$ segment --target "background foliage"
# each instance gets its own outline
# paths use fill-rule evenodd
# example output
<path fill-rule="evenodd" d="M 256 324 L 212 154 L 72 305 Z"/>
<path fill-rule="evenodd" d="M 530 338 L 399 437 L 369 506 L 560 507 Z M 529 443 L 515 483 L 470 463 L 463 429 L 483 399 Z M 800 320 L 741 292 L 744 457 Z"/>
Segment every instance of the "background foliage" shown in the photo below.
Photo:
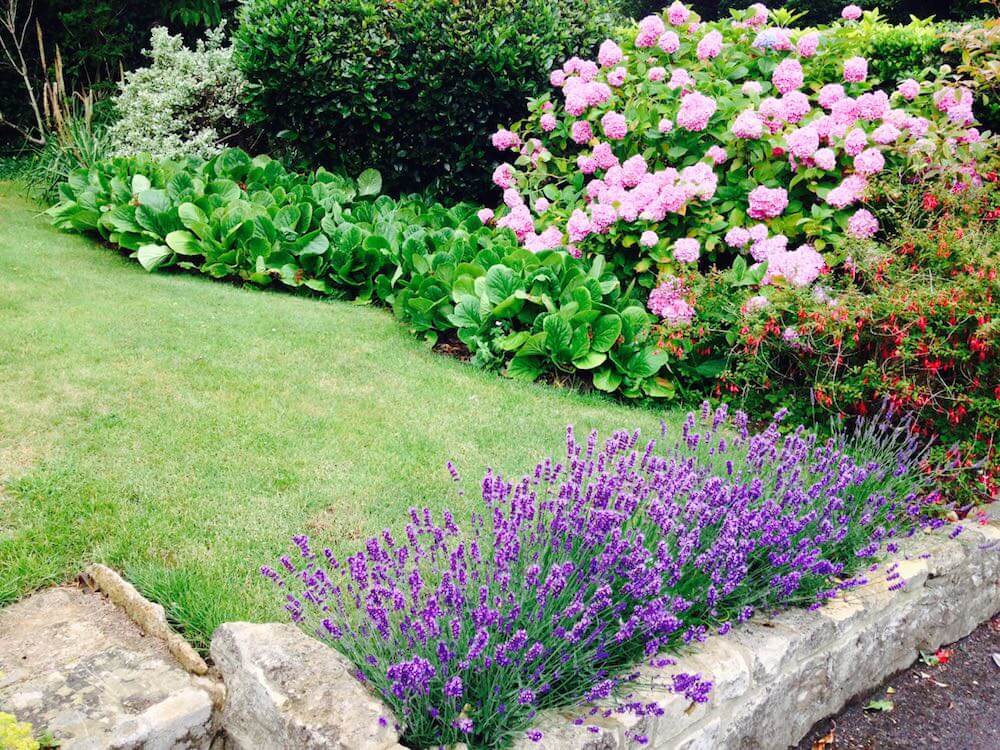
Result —
<path fill-rule="evenodd" d="M 489 154 L 488 133 L 520 111 L 526 98 L 537 92 L 553 63 L 574 54 L 588 54 L 610 31 L 616 19 L 615 4 L 609 0 L 475 0 L 455 4 L 449 0 L 404 0 L 396 4 L 363 0 L 249 0 L 236 39 L 237 57 L 250 83 L 250 107 L 253 121 L 315 162 L 356 172 L 371 165 L 381 171 L 390 189 L 404 192 L 435 184 L 444 194 L 473 200 L 485 190 Z"/>

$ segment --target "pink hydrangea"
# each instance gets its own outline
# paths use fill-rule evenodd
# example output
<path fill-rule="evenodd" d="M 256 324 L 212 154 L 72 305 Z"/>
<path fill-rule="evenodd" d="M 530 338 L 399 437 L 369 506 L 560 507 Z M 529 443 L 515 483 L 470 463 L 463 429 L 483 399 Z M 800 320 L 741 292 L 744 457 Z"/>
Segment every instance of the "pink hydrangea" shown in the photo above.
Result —
<path fill-rule="evenodd" d="M 683 97 L 677 116 L 677 124 L 684 129 L 695 132 L 704 130 L 715 111 L 717 107 L 716 101 L 697 92 L 693 92 Z"/>
<path fill-rule="evenodd" d="M 856 21 L 860 19 L 863 11 L 859 6 L 852 4 L 843 7 L 841 14 L 842 19 L 849 21 Z"/>
<path fill-rule="evenodd" d="M 826 84 L 820 90 L 817 100 L 821 107 L 828 110 L 832 108 L 835 103 L 845 98 L 846 94 L 842 85 L 838 84 Z"/>
<path fill-rule="evenodd" d="M 807 96 L 802 91 L 790 91 L 781 98 L 781 102 L 783 111 L 783 118 L 789 123 L 795 123 L 799 122 L 807 116 L 812 109 Z"/>
<path fill-rule="evenodd" d="M 750 233 L 747 229 L 740 227 L 734 227 L 727 232 L 724 238 L 725 243 L 729 246 L 735 248 L 741 248 L 746 246 L 751 240 Z"/>
<path fill-rule="evenodd" d="M 825 262 L 821 254 L 816 251 L 811 245 L 805 244 L 794 251 L 777 253 L 769 259 L 766 273 L 762 283 L 767 284 L 774 284 L 776 279 L 783 279 L 792 286 L 803 287 L 810 285 L 818 278 L 825 266 Z"/>
<path fill-rule="evenodd" d="M 672 131 L 674 126 L 673 121 L 668 118 L 661 118 L 658 124 L 658 131 L 662 134 L 666 134 Z"/>
<path fill-rule="evenodd" d="M 756 262 L 761 262 L 768 261 L 773 258 L 786 251 L 788 242 L 787 237 L 783 233 L 755 241 L 751 247 L 751 255 Z"/>
<path fill-rule="evenodd" d="M 673 30 L 666 30 L 659 38 L 657 44 L 661 50 L 668 54 L 672 54 L 680 49 L 680 41 L 678 36 Z"/>
<path fill-rule="evenodd" d="M 882 119 L 890 109 L 889 99 L 887 94 L 884 91 L 878 90 L 861 94 L 856 100 L 857 114 L 859 118 L 869 121 L 873 121 Z"/>
<path fill-rule="evenodd" d="M 505 189 L 511 187 L 514 181 L 514 172 L 513 168 L 510 164 L 504 163 L 498 166 L 494 171 L 492 175 L 492 181 L 501 188 Z"/>
<path fill-rule="evenodd" d="M 703 61 L 717 57 L 721 52 L 723 44 L 723 38 L 721 33 L 717 30 L 713 30 L 704 36 L 699 42 L 696 49 L 696 55 L 698 59 Z"/>
<path fill-rule="evenodd" d="M 714 145 L 707 150 L 706 155 L 712 160 L 714 164 L 719 165 L 723 164 L 728 159 L 728 155 L 726 150 L 720 146 Z"/>
<path fill-rule="evenodd" d="M 557 124 L 557 120 L 555 116 L 550 113 L 545 113 L 540 119 L 540 126 L 543 131 L 550 132 L 556 128 Z"/>
<path fill-rule="evenodd" d="M 751 108 L 740 113 L 735 119 L 731 127 L 731 131 L 737 138 L 756 140 L 762 136 L 764 128 L 764 123 L 756 112 Z"/>
<path fill-rule="evenodd" d="M 829 191 L 826 197 L 826 202 L 835 208 L 840 209 L 848 206 L 862 199 L 868 183 L 863 175 L 851 175 L 846 178 L 836 187 Z"/>
<path fill-rule="evenodd" d="M 833 170 L 836 166 L 836 155 L 832 148 L 821 148 L 814 153 L 812 158 L 815 164 L 822 169 L 829 171 Z"/>
<path fill-rule="evenodd" d="M 876 234 L 879 228 L 879 223 L 875 216 L 868 210 L 862 208 L 855 212 L 850 218 L 848 222 L 848 231 L 851 236 L 861 239 L 866 239 L 871 237 Z"/>
<path fill-rule="evenodd" d="M 796 157 L 800 159 L 806 159 L 812 157 L 819 147 L 819 136 L 816 130 L 810 127 L 801 127 L 787 134 L 786 139 L 789 151 Z"/>
<path fill-rule="evenodd" d="M 597 144 L 593 150 L 593 156 L 596 161 L 599 168 L 606 170 L 618 165 L 619 161 L 613 152 L 609 143 L 603 142 Z"/>
<path fill-rule="evenodd" d="M 635 46 L 641 48 L 648 48 L 656 45 L 665 30 L 665 26 L 662 19 L 658 16 L 654 15 L 650 15 L 642 19 L 639 24 L 639 30 L 635 40 Z"/>
<path fill-rule="evenodd" d="M 799 55 L 805 58 L 809 58 L 815 55 L 818 49 L 820 39 L 820 35 L 815 32 L 809 32 L 800 37 L 797 44 L 797 51 Z"/>
<path fill-rule="evenodd" d="M 598 54 L 598 62 L 604 67 L 611 67 L 616 65 L 623 59 L 623 53 L 619 45 L 610 38 L 601 43 Z"/>
<path fill-rule="evenodd" d="M 876 144 L 887 145 L 895 143 L 901 135 L 901 131 L 896 127 L 889 123 L 884 123 L 872 132 L 872 139 Z"/>
<path fill-rule="evenodd" d="M 650 68 L 647 74 L 648 79 L 652 82 L 658 82 L 663 80 L 666 75 L 666 68 L 659 66 L 655 66 Z"/>
<path fill-rule="evenodd" d="M 644 247 L 653 247 L 658 243 L 659 239 L 658 235 L 653 230 L 645 230 L 640 237 L 639 244 Z"/>
<path fill-rule="evenodd" d="M 860 128 L 855 128 L 846 134 L 844 142 L 844 149 L 847 154 L 851 156 L 856 156 L 862 152 L 868 145 L 868 137 L 864 130 Z"/>
<path fill-rule="evenodd" d="M 577 158 L 577 167 L 583 174 L 588 175 L 593 174 L 598 168 L 597 160 L 593 156 L 589 156 L 585 154 L 580 154 Z"/>
<path fill-rule="evenodd" d="M 863 151 L 854 158 L 854 165 L 855 171 L 862 175 L 871 175 L 882 171 L 886 162 L 881 152 L 878 149 L 870 148 Z"/>
<path fill-rule="evenodd" d="M 504 204 L 511 208 L 514 208 L 524 204 L 524 201 L 518 190 L 513 187 L 503 190 L 503 200 Z"/>
<path fill-rule="evenodd" d="M 868 73 L 868 63 L 866 59 L 862 57 L 856 56 L 848 59 L 844 62 L 843 77 L 845 81 L 855 83 L 862 82 L 866 80 Z"/>
<path fill-rule="evenodd" d="M 706 201 L 714 196 L 718 183 L 718 177 L 710 165 L 700 162 L 684 168 L 679 175 L 680 182 L 691 198 L 696 197 Z"/>
<path fill-rule="evenodd" d="M 602 234 L 607 233 L 612 225 L 618 220 L 618 212 L 613 206 L 605 204 L 596 204 L 591 207 L 591 222 L 593 231 Z"/>
<path fill-rule="evenodd" d="M 909 78 L 900 83 L 897 90 L 903 98 L 909 101 L 913 101 L 920 93 L 920 85 L 915 79 Z"/>
<path fill-rule="evenodd" d="M 758 96 L 762 91 L 762 84 L 757 81 L 747 81 L 741 86 L 742 93 L 747 96 Z"/>
<path fill-rule="evenodd" d="M 768 227 L 764 224 L 760 223 L 751 227 L 748 231 L 751 241 L 755 242 L 759 242 L 767 238 L 768 234 Z"/>
<path fill-rule="evenodd" d="M 680 88 L 692 83 L 693 83 L 693 80 L 688 72 L 682 68 L 673 69 L 668 85 L 672 89 Z"/>
<path fill-rule="evenodd" d="M 567 77 L 565 72 L 561 69 L 557 69 L 552 71 L 551 72 L 549 78 L 551 85 L 555 87 L 563 87 Z"/>
<path fill-rule="evenodd" d="M 601 125 L 604 135 L 611 140 L 621 140 L 626 137 L 628 130 L 628 124 L 624 115 L 614 111 L 609 111 L 602 116 L 601 121 Z"/>
<path fill-rule="evenodd" d="M 567 223 L 567 234 L 572 242 L 579 242 L 586 238 L 592 231 L 591 222 L 586 213 L 579 209 L 575 209 L 571 215 Z"/>
<path fill-rule="evenodd" d="M 694 317 L 695 310 L 686 300 L 688 293 L 681 280 L 675 277 L 670 277 L 651 291 L 647 304 L 648 309 L 670 325 L 676 325 L 689 324 Z"/>
<path fill-rule="evenodd" d="M 627 187 L 634 187 L 639 184 L 648 171 L 648 166 L 646 161 L 642 156 L 637 154 L 626 160 L 622 166 L 622 183 Z"/>
<path fill-rule="evenodd" d="M 775 68 L 772 74 L 771 81 L 780 93 L 785 94 L 798 89 L 804 84 L 804 76 L 801 64 L 795 58 L 786 58 Z"/>
<path fill-rule="evenodd" d="M 532 252 L 538 252 L 543 250 L 552 249 L 559 247 L 563 244 L 563 234 L 556 226 L 550 226 L 540 234 L 532 232 L 527 233 L 523 240 L 525 248 Z"/>
<path fill-rule="evenodd" d="M 771 219 L 781 215 L 788 205 L 788 198 L 787 191 L 783 188 L 770 188 L 763 186 L 758 186 L 748 194 L 749 205 L 748 214 L 751 218 L 760 219 Z"/>
<path fill-rule="evenodd" d="M 548 210 L 551 205 L 550 201 L 543 197 L 539 197 L 535 202 L 534 207 L 535 211 L 539 214 L 543 213 Z"/>
<path fill-rule="evenodd" d="M 496 221 L 496 226 L 500 228 L 510 228 L 515 234 L 519 240 L 523 240 L 529 233 L 534 231 L 534 225 L 530 209 L 525 205 L 522 204 L 511 209 L 509 213 Z"/>
<path fill-rule="evenodd" d="M 584 120 L 574 121 L 571 127 L 571 137 L 575 143 L 582 145 L 588 143 L 593 137 L 593 133 L 590 122 Z"/>
<path fill-rule="evenodd" d="M 692 263 L 698 260 L 700 253 L 700 244 L 697 239 L 691 238 L 681 238 L 674 243 L 673 250 L 673 256 L 678 262 L 685 263 Z"/>
<path fill-rule="evenodd" d="M 770 304 L 767 298 L 762 295 L 756 295 L 747 299 L 743 307 L 744 312 L 749 313 L 753 313 L 761 311 L 767 308 Z"/>
<path fill-rule="evenodd" d="M 494 211 L 489 208 L 482 208 L 477 212 L 477 216 L 484 225 L 488 225 L 493 220 L 494 216 Z"/>
<path fill-rule="evenodd" d="M 759 27 L 765 24 L 769 15 L 769 11 L 766 5 L 762 3 L 754 3 L 746 9 L 753 14 L 747 21 L 747 25 L 753 28 Z"/>
<path fill-rule="evenodd" d="M 606 79 L 609 86 L 620 87 L 624 82 L 627 75 L 626 69 L 622 66 L 619 66 L 608 72 Z"/>
<path fill-rule="evenodd" d="M 509 130 L 501 128 L 491 136 L 492 145 L 499 150 L 513 150 L 521 147 L 521 139 L 517 134 Z"/>
<path fill-rule="evenodd" d="M 686 23 L 690 16 L 690 12 L 687 7 L 682 4 L 679 0 L 675 0 L 668 9 L 667 17 L 672 26 L 680 26 Z"/>

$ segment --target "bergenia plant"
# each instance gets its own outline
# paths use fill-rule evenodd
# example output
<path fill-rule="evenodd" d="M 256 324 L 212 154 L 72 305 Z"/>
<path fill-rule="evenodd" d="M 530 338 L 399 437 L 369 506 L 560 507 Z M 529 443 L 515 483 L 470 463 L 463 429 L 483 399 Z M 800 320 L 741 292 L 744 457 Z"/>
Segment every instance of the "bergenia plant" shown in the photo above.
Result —
<path fill-rule="evenodd" d="M 532 473 L 512 481 L 490 470 L 481 482 L 482 505 L 463 529 L 450 512 L 436 519 L 429 510 L 412 510 L 400 536 L 386 530 L 344 560 L 296 536 L 297 554 L 261 571 L 283 589 L 291 618 L 347 656 L 356 666 L 356 674 L 390 705 L 407 746 L 421 749 L 462 742 L 473 748 L 504 748 L 524 731 L 537 740 L 539 732 L 530 728 L 535 712 L 549 707 L 611 701 L 615 710 L 658 713 L 662 708 L 629 699 L 638 664 L 668 667 L 672 661 L 664 654 L 727 630 L 759 611 L 792 604 L 816 606 L 839 591 L 864 582 L 864 573 L 881 549 L 895 550 L 894 538 L 917 528 L 923 502 L 914 466 L 923 456 L 904 424 L 895 430 L 874 429 L 861 442 L 821 441 L 800 429 L 781 437 L 777 419 L 759 433 L 748 430 L 747 415 L 704 406 L 700 415 L 689 415 L 679 441 L 642 442 L 638 432 L 617 432 L 601 444 L 595 432 L 580 444 L 570 427 L 565 460 L 543 460 Z M 665 684 L 695 703 L 707 700 L 712 684 L 701 675 L 669 672 Z M 888 573 L 894 587 L 905 585 L 896 572 Z"/>
<path fill-rule="evenodd" d="M 527 249 L 563 247 L 575 254 L 600 253 L 644 287 L 664 286 L 649 307 L 670 326 L 691 322 L 691 280 L 711 260 L 727 266 L 744 255 L 751 272 L 738 274 L 742 284 L 807 286 L 842 259 L 838 250 L 846 237 L 869 238 L 879 231 L 878 219 L 866 205 L 879 174 L 955 170 L 961 183 L 977 180 L 974 165 L 981 135 L 974 126 L 971 91 L 945 82 L 906 80 L 894 90 L 879 89 L 857 51 L 863 47 L 860 27 L 875 20 L 851 7 L 840 22 L 818 29 L 787 29 L 792 16 L 757 4 L 725 21 L 706 23 L 677 1 L 661 14 L 646 17 L 616 40 L 604 41 L 595 60 L 572 58 L 551 72 L 552 91 L 531 101 L 529 118 L 491 137 L 504 160 L 492 179 L 503 191 L 503 206 L 481 216 L 514 230 Z"/>

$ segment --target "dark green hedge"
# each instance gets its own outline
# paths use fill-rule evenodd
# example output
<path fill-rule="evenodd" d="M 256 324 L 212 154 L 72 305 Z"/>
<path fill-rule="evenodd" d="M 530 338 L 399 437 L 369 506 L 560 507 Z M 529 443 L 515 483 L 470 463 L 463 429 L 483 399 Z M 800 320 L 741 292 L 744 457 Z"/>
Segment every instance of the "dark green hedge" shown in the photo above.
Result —
<path fill-rule="evenodd" d="M 251 84 L 251 117 L 281 143 L 290 144 L 308 161 L 355 171 L 373 165 L 381 171 L 390 190 L 408 191 L 434 185 L 445 194 L 471 200 L 483 194 L 494 157 L 487 136 L 499 126 L 523 115 L 526 99 L 541 89 L 553 64 L 575 54 L 588 55 L 609 33 L 617 18 L 614 0 L 402 0 L 393 4 L 366 0 L 248 0 L 236 40 L 237 57 Z"/>

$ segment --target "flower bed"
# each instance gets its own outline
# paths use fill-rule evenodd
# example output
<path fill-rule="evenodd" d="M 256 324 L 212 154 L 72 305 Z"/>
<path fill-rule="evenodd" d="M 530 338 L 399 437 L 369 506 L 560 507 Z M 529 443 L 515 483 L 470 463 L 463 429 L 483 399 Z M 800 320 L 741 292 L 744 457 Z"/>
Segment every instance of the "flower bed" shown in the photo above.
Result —
<path fill-rule="evenodd" d="M 435 520 L 428 511 L 413 510 L 399 542 L 388 529 L 344 561 L 296 536 L 297 558 L 283 557 L 279 569 L 261 569 L 286 593 L 288 613 L 355 662 L 358 677 L 372 686 L 395 712 L 405 741 L 416 748 L 463 741 L 474 747 L 506 746 L 529 727 L 538 710 L 628 693 L 635 665 L 669 666 L 672 660 L 658 654 L 726 631 L 759 611 L 791 604 L 819 606 L 822 602 L 865 581 L 863 570 L 882 549 L 896 550 L 894 538 L 919 528 L 921 481 L 911 468 L 921 458 L 905 422 L 894 431 L 871 427 L 848 446 L 837 440 L 820 441 L 800 429 L 782 439 L 776 421 L 759 434 L 748 431 L 746 414 L 708 410 L 690 416 L 679 444 L 664 450 L 640 442 L 638 433 L 617 432 L 601 445 L 594 433 L 582 445 L 569 430 L 565 461 L 546 460 L 517 482 L 488 471 L 482 482 L 483 508 L 462 531 L 449 513 Z M 672 691 L 694 702 L 706 701 L 713 685 L 700 675 L 680 672 L 671 676 Z M 659 708 L 641 703 L 626 706 L 639 715 Z M 893 589 L 905 585 L 897 572 L 889 571 Z"/>

